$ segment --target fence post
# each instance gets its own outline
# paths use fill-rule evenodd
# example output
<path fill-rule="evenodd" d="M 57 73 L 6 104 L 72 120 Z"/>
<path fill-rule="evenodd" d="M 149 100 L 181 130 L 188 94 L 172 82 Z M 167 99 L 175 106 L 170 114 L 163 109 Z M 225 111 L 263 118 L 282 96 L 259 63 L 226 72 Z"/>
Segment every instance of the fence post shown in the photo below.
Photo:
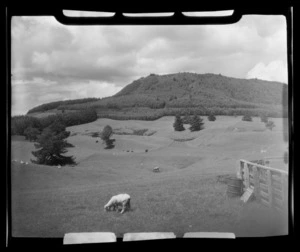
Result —
<path fill-rule="evenodd" d="M 269 204 L 272 205 L 273 198 L 272 181 L 272 175 L 270 170 L 267 170 L 267 178 L 268 192 L 269 200 Z"/>
<path fill-rule="evenodd" d="M 282 191 L 282 193 L 283 205 L 284 203 L 283 207 L 286 207 L 288 203 L 288 176 L 283 174 L 281 174 Z"/>
<path fill-rule="evenodd" d="M 249 170 L 248 163 L 244 162 L 244 179 L 245 189 L 249 188 L 250 184 L 249 174 Z"/>
<path fill-rule="evenodd" d="M 259 171 L 257 167 L 258 166 L 253 166 L 252 171 L 253 171 L 254 187 L 254 194 L 256 199 L 259 200 L 260 200 L 260 184 L 259 175 Z"/>
<path fill-rule="evenodd" d="M 244 165 L 243 161 L 240 160 L 239 165 L 237 169 L 237 178 L 242 179 L 243 169 L 243 165 Z"/>

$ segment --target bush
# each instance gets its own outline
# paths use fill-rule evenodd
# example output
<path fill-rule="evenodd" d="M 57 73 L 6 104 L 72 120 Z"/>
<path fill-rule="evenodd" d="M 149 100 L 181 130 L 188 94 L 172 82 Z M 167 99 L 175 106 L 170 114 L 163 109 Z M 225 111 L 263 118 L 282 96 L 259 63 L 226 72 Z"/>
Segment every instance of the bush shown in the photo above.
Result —
<path fill-rule="evenodd" d="M 249 115 L 244 115 L 242 119 L 242 121 L 250 121 L 251 122 L 252 121 L 252 117 Z"/>
<path fill-rule="evenodd" d="M 181 117 L 178 115 L 176 115 L 174 124 L 173 125 L 175 131 L 184 131 L 185 129 L 183 125 L 183 123 Z"/>
<path fill-rule="evenodd" d="M 211 114 L 208 116 L 208 120 L 211 121 L 215 121 L 216 119 L 216 117 L 212 114 Z"/>

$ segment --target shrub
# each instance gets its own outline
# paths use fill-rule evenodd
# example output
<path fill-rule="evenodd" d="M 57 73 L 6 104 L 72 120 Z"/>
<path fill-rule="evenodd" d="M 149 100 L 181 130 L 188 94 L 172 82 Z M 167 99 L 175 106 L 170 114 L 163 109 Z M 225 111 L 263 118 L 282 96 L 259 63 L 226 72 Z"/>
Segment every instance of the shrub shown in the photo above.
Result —
<path fill-rule="evenodd" d="M 181 117 L 178 115 L 176 115 L 174 124 L 173 125 L 175 131 L 184 131 L 185 129 L 183 125 L 183 123 Z"/>
<path fill-rule="evenodd" d="M 249 115 L 244 115 L 242 119 L 242 121 L 252 121 L 252 117 Z"/>
<path fill-rule="evenodd" d="M 211 121 L 215 121 L 216 119 L 216 117 L 212 114 L 211 114 L 208 116 L 208 120 Z"/>

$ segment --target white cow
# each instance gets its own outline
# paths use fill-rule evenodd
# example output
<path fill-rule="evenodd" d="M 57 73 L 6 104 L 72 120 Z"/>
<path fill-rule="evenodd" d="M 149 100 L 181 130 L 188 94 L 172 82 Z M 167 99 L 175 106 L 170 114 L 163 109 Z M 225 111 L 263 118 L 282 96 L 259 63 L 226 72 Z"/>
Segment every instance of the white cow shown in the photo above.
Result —
<path fill-rule="evenodd" d="M 130 203 L 130 195 L 126 194 L 117 194 L 119 195 L 112 196 L 108 203 L 104 206 L 104 209 L 107 211 L 113 211 L 118 210 L 119 212 L 119 206 L 121 206 L 121 213 L 123 214 L 125 211 L 130 209 L 131 208 Z"/>

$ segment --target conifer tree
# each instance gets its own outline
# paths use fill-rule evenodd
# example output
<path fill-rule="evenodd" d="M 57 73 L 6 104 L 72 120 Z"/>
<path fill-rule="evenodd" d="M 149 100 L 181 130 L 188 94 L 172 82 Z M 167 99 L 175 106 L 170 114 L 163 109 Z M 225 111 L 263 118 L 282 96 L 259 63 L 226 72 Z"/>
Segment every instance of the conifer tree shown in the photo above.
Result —
<path fill-rule="evenodd" d="M 196 115 L 195 114 L 192 118 L 191 125 L 189 129 L 191 130 L 189 131 L 199 131 L 203 129 L 204 127 L 203 128 L 204 122 L 203 124 L 203 119 Z"/>
<path fill-rule="evenodd" d="M 35 148 L 40 149 L 36 151 L 32 151 L 32 153 L 36 158 L 36 160 L 31 160 L 32 162 L 37 164 L 52 165 L 58 165 L 75 164 L 74 158 L 71 156 L 67 156 L 61 155 L 67 152 L 67 147 L 70 147 L 70 145 L 65 139 L 69 136 L 69 132 L 64 131 L 65 128 L 60 125 L 56 124 L 57 125 L 53 124 L 43 130 L 41 134 L 37 139 L 37 143 L 35 144 Z"/>
<path fill-rule="evenodd" d="M 106 149 L 110 149 L 114 147 L 113 141 L 114 142 L 115 140 L 114 139 L 110 139 L 110 138 L 113 133 L 112 127 L 110 125 L 106 125 L 103 130 L 101 134 L 101 138 L 105 143 L 106 145 Z"/>
<path fill-rule="evenodd" d="M 183 125 L 183 122 L 180 116 L 178 115 L 176 115 L 174 124 L 173 125 L 175 131 L 184 131 L 185 129 Z"/>

